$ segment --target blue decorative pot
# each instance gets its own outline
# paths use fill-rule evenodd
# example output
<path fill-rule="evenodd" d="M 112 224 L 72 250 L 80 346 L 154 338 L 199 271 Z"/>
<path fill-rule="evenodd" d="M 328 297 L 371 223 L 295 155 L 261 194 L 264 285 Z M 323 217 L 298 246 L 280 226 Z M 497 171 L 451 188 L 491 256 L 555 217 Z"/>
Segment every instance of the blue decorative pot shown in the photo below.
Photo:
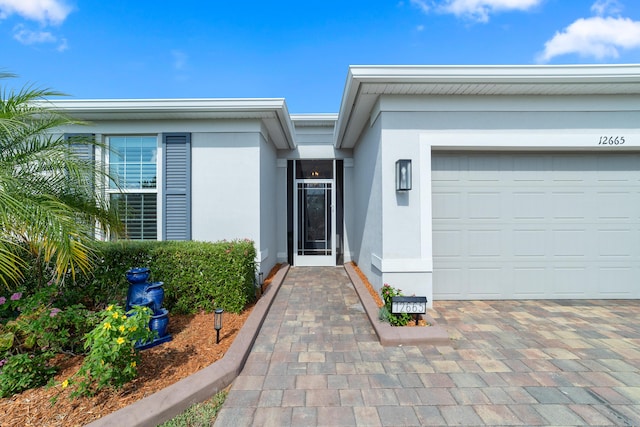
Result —
<path fill-rule="evenodd" d="M 160 313 L 151 317 L 149 324 L 149 328 L 153 331 L 158 331 L 158 338 L 162 338 L 167 335 L 168 321 L 169 323 L 168 314 L 168 310 L 164 308 L 160 308 Z"/>
<path fill-rule="evenodd" d="M 146 290 L 148 285 L 147 283 L 140 283 L 136 284 L 131 284 L 128 289 L 126 305 L 125 310 L 129 311 L 133 305 L 149 306 L 149 301 L 146 294 Z"/>
<path fill-rule="evenodd" d="M 145 283 L 148 279 L 150 275 L 150 268 L 132 268 L 126 272 L 126 278 L 130 284 L 138 284 Z"/>
<path fill-rule="evenodd" d="M 159 314 L 161 311 L 165 293 L 163 286 L 163 282 L 153 282 L 147 286 L 146 291 L 146 299 L 151 302 L 150 306 L 155 314 Z"/>

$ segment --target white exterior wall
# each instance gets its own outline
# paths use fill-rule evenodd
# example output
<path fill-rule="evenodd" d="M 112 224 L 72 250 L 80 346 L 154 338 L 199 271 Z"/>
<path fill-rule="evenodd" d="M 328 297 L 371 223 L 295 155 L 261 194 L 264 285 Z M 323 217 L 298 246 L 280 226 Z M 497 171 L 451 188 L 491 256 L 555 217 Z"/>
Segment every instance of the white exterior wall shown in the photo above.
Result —
<path fill-rule="evenodd" d="M 407 295 L 425 295 L 432 301 L 432 284 L 431 151 L 444 149 L 481 150 L 556 150 L 569 151 L 591 150 L 609 151 L 640 150 L 640 108 L 634 98 L 621 96 L 591 97 L 409 97 L 391 96 L 380 100 L 376 121 L 382 124 L 380 133 L 381 155 L 377 167 L 381 167 L 381 187 L 382 249 L 377 254 L 365 232 L 358 257 L 360 266 L 378 287 L 385 282 L 400 289 Z M 405 194 L 395 192 L 395 161 L 402 158 L 412 159 L 413 189 Z M 355 150 L 357 166 L 362 168 L 361 159 L 370 158 L 366 153 L 379 148 L 371 138 L 372 130 L 366 129 Z M 626 144 L 616 146 L 598 145 L 600 136 L 624 136 Z M 366 269 L 367 253 L 372 252 L 374 268 L 371 275 Z M 374 215 L 375 206 L 370 203 L 366 218 Z M 357 188 L 368 190 L 361 177 L 357 182 Z M 358 207 L 358 216 L 362 218 L 362 202 Z M 359 169 L 356 176 L 362 176 L 365 172 Z M 379 261 L 375 256 L 381 254 Z"/>
<path fill-rule="evenodd" d="M 278 193 L 285 191 L 286 197 L 286 186 L 279 187 L 277 161 L 277 151 L 274 146 L 266 138 L 266 131 L 260 135 L 259 158 L 260 163 L 259 196 L 260 203 L 259 218 L 260 236 L 258 250 L 258 260 L 260 263 L 260 271 L 264 272 L 266 276 L 273 266 L 278 262 L 277 257 L 277 222 L 279 206 L 276 202 Z"/>
<path fill-rule="evenodd" d="M 374 288 L 381 289 L 383 282 L 382 272 L 380 268 L 380 264 L 377 260 L 383 257 L 383 239 L 382 228 L 383 224 L 382 193 L 382 177 L 383 171 L 381 157 L 381 121 L 377 120 L 370 128 L 365 129 L 353 151 L 354 164 L 353 173 L 353 218 L 352 229 L 348 231 L 350 246 L 354 255 L 354 259 L 361 270 L 368 278 Z"/>
<path fill-rule="evenodd" d="M 258 128 L 256 132 L 234 133 L 192 133 L 192 240 L 213 241 L 247 238 L 255 241 L 257 249 L 261 251 L 260 228 L 260 148 L 261 136 Z"/>
<path fill-rule="evenodd" d="M 275 198 L 276 214 L 276 236 L 277 262 L 282 263 L 286 263 L 288 260 L 287 243 L 287 159 L 277 159 L 276 184 L 277 189 Z"/>

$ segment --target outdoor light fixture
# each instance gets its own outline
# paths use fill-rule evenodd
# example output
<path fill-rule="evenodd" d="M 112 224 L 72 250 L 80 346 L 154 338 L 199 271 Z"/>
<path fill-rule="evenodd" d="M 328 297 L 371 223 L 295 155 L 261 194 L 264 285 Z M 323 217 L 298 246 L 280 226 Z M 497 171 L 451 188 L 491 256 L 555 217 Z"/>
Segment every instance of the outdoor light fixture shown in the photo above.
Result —
<path fill-rule="evenodd" d="M 220 331 L 222 328 L 222 319 L 223 309 L 216 309 L 214 313 L 214 327 L 216 331 L 216 342 L 218 345 L 219 341 Z"/>
<path fill-rule="evenodd" d="M 263 282 L 263 277 L 264 273 L 263 272 L 259 272 L 261 273 L 258 273 L 258 279 L 255 283 L 256 291 L 256 297 L 259 298 L 262 294 L 262 289 L 264 281 Z"/>
<path fill-rule="evenodd" d="M 411 190 L 412 184 L 412 175 L 411 160 L 407 159 L 401 159 L 396 161 L 396 191 L 406 191 Z"/>

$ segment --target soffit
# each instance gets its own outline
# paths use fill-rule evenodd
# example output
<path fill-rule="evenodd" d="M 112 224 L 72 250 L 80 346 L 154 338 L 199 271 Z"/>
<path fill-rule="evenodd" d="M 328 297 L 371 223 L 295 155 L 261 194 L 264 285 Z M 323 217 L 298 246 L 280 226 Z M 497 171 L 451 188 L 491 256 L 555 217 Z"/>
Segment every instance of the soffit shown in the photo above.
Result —
<path fill-rule="evenodd" d="M 640 95 L 640 65 L 577 65 L 573 66 L 350 66 L 335 134 L 335 145 L 339 148 L 353 148 L 372 111 L 378 98 L 383 95 L 448 96 L 568 96 L 591 95 Z"/>
<path fill-rule="evenodd" d="M 156 120 L 184 120 L 249 119 L 260 120 L 264 123 L 275 146 L 279 149 L 295 148 L 293 126 L 284 99 L 159 99 L 157 100 L 58 100 L 45 103 L 55 109 L 66 113 L 76 119 L 93 122 L 105 121 Z"/>

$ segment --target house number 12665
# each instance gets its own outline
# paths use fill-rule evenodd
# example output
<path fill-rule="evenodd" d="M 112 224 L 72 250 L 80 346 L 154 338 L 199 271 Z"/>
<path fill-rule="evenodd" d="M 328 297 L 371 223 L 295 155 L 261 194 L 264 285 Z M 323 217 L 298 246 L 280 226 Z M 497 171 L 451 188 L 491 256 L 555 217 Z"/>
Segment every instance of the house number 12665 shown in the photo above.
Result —
<path fill-rule="evenodd" d="M 625 137 L 623 136 L 600 136 L 599 140 L 598 145 L 623 145 L 625 142 Z"/>

